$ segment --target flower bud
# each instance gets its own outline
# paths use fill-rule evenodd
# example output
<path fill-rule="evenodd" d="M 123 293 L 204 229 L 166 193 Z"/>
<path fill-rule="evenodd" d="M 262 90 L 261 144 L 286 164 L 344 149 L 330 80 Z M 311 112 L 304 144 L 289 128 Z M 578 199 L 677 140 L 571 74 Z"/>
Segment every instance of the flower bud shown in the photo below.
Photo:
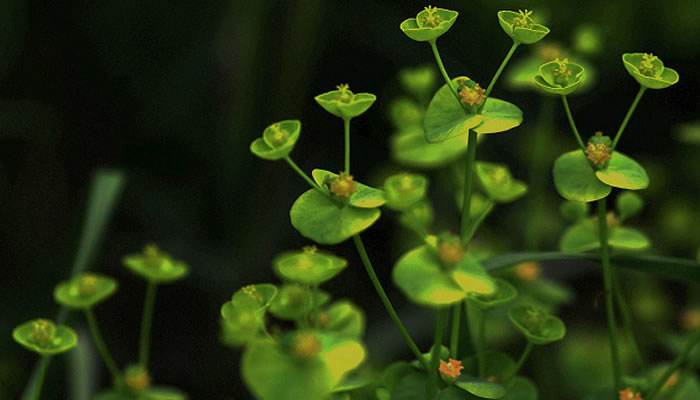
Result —
<path fill-rule="evenodd" d="M 272 133 L 273 134 L 269 136 L 269 140 L 273 147 L 278 147 L 284 145 L 287 141 L 289 137 L 289 133 L 281 128 L 280 124 L 273 124 L 271 127 Z"/>
<path fill-rule="evenodd" d="M 644 75 L 650 77 L 655 77 L 661 74 L 662 70 L 657 63 L 658 59 L 659 58 L 650 53 L 644 53 L 639 64 L 639 72 Z"/>
<path fill-rule="evenodd" d="M 338 96 L 337 101 L 343 103 L 349 103 L 353 100 L 354 96 L 353 92 L 349 89 L 349 85 L 347 84 L 340 84 L 336 86 L 337 90 L 340 92 Z"/>
<path fill-rule="evenodd" d="M 462 104 L 475 108 L 479 107 L 485 102 L 486 98 L 485 90 L 477 83 L 472 80 L 468 79 L 464 79 L 457 83 L 459 83 L 458 93 Z"/>
<path fill-rule="evenodd" d="M 596 169 L 606 169 L 612 156 L 612 141 L 609 136 L 605 136 L 599 131 L 592 136 L 587 145 L 585 151 L 587 158 Z"/>
<path fill-rule="evenodd" d="M 465 254 L 465 250 L 459 238 L 456 236 L 449 234 L 441 236 L 438 240 L 437 250 L 440 261 L 446 266 L 453 266 L 462 260 Z"/>

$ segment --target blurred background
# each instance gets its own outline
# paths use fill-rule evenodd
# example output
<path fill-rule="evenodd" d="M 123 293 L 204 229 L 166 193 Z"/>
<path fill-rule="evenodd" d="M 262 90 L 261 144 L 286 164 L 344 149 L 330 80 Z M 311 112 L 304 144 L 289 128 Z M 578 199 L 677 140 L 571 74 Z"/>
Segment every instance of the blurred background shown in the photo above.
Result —
<path fill-rule="evenodd" d="M 4 261 L 0 273 L 0 398 L 18 398 L 37 359 L 12 342 L 10 332 L 21 321 L 55 314 L 52 287 L 68 276 L 76 248 L 91 174 L 99 167 L 121 168 L 128 180 L 93 269 L 120 279 L 120 293 L 96 310 L 107 340 L 120 366 L 135 360 L 144 284 L 121 267 L 121 257 L 153 242 L 191 265 L 190 279 L 160 289 L 154 325 L 152 374 L 157 381 L 182 388 L 194 399 L 248 399 L 237 370 L 240 353 L 219 344 L 219 307 L 242 284 L 275 281 L 269 263 L 276 253 L 309 244 L 289 225 L 288 209 L 306 185 L 283 164 L 253 158 L 247 147 L 271 122 L 291 118 L 302 120 L 304 130 L 292 156 L 304 170 L 342 168 L 342 123 L 316 105 L 312 97 L 344 83 L 379 96 L 371 111 L 353 122 L 353 171 L 357 178 L 371 182 L 390 166 L 389 138 L 394 129 L 387 117 L 390 101 L 403 93 L 396 75 L 401 68 L 433 63 L 429 46 L 406 39 L 397 26 L 428 4 L 419 1 L 255 0 L 48 2 L 29 0 L 3 0 L 0 4 L 0 255 Z M 598 78 L 589 91 L 571 100 L 580 130 L 588 136 L 598 129 L 613 134 L 638 89 L 619 59 L 623 52 L 652 51 L 681 74 L 681 83 L 662 92 L 648 91 L 622 141 L 621 148 L 641 161 L 652 176 L 652 186 L 642 194 L 648 206 L 636 224 L 652 238 L 655 252 L 694 259 L 700 236 L 698 197 L 700 177 L 697 137 L 700 101 L 700 9 L 697 0 L 643 2 L 630 0 L 548 1 L 448 1 L 432 4 L 461 12 L 455 27 L 438 42 L 450 75 L 468 75 L 485 86 L 511 44 L 496 20 L 497 9 L 533 8 L 552 30 L 550 40 L 585 53 Z M 541 191 L 535 194 L 543 206 L 534 239 L 527 198 L 493 213 L 481 238 L 495 240 L 499 249 L 554 248 L 565 223 L 556 212 L 560 202 L 549 177 L 549 167 L 559 152 L 575 147 L 558 102 L 548 103 L 538 93 L 509 85 L 508 70 L 493 93 L 520 106 L 526 116 L 522 127 L 483 142 L 478 159 L 508 163 L 516 178 L 531 182 L 530 165 L 538 115 L 550 117 L 547 151 L 537 156 L 547 165 Z M 332 249 L 350 260 L 350 268 L 325 288 L 339 297 L 350 297 L 367 312 L 371 364 L 409 356 L 366 278 L 351 245 L 343 244 Z M 397 244 L 397 223 L 385 217 L 364 235 L 368 250 L 399 311 L 424 348 L 430 340 L 432 315 L 410 304 L 390 282 L 390 271 L 403 246 Z M 576 301 L 562 309 L 564 321 L 576 311 L 602 327 L 602 310 L 596 300 L 601 285 L 596 276 L 567 264 L 567 271 L 550 264 L 544 272 L 575 287 Z M 71 373 L 63 357 L 51 366 L 44 399 L 71 399 L 66 379 Z M 686 301 L 668 294 L 686 286 L 659 288 L 671 312 L 679 313 Z M 435 202 L 446 205 L 439 227 L 455 230 L 457 213 L 450 201 Z M 514 60 L 532 57 L 533 49 L 521 47 Z M 106 387 L 108 376 L 98 368 L 96 386 Z M 80 317 L 71 320 L 84 334 Z M 544 386 L 545 398 L 558 390 Z"/>

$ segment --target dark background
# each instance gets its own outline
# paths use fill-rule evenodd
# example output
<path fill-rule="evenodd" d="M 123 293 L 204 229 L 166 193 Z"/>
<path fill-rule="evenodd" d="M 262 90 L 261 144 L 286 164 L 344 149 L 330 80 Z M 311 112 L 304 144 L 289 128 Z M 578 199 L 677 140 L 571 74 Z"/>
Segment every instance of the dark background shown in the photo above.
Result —
<path fill-rule="evenodd" d="M 51 294 L 55 283 L 67 277 L 75 251 L 89 179 L 94 169 L 106 166 L 124 169 L 128 182 L 94 269 L 119 278 L 120 292 L 96 311 L 119 365 L 135 360 L 144 284 L 121 268 L 120 258 L 152 241 L 192 265 L 188 280 L 161 289 L 155 318 L 152 373 L 156 381 L 181 387 L 195 399 L 246 399 L 238 369 L 239 352 L 222 347 L 218 341 L 218 308 L 241 284 L 274 280 L 268 263 L 276 253 L 307 244 L 288 223 L 288 207 L 305 186 L 285 165 L 255 159 L 247 145 L 271 122 L 292 117 L 303 121 L 303 134 L 293 155 L 302 168 L 340 169 L 342 153 L 341 122 L 316 106 L 312 97 L 346 81 L 356 91 L 376 92 L 379 99 L 369 113 L 353 122 L 353 173 L 362 179 L 387 159 L 390 126 L 385 116 L 388 100 L 399 91 L 395 77 L 399 68 L 432 62 L 429 46 L 408 40 L 397 27 L 427 4 L 417 1 L 229 1 L 211 0 L 191 1 L 135 0 L 58 2 L 5 0 L 0 4 L 0 258 L 0 398 L 15 398 L 24 386 L 36 358 L 11 342 L 10 329 L 24 320 L 56 313 Z M 623 52 L 652 51 L 680 73 L 682 83 L 662 92 L 650 91 L 643 100 L 622 142 L 625 150 L 659 170 L 650 192 L 649 218 L 664 218 L 652 210 L 672 200 L 692 209 L 697 200 L 698 166 L 693 149 L 672 140 L 674 125 L 699 118 L 700 7 L 696 0 L 653 2 L 627 0 L 553 1 L 544 2 L 484 0 L 434 3 L 461 12 L 458 22 L 439 42 L 448 71 L 486 83 L 511 44 L 495 19 L 497 9 L 528 7 L 549 16 L 552 38 L 566 43 L 579 23 L 596 23 L 604 34 L 603 53 L 593 60 L 601 77 L 594 91 L 571 100 L 581 130 L 589 134 L 596 130 L 614 131 L 638 88 L 619 60 Z M 399 337 L 385 315 L 349 244 L 332 249 L 350 259 L 350 268 L 325 288 L 340 297 L 350 297 L 367 311 L 369 323 L 367 339 L 374 362 L 407 356 Z M 433 319 L 404 299 L 389 283 L 390 268 L 397 255 L 392 240 L 395 224 L 385 217 L 365 235 L 368 250 L 411 330 L 426 344 Z M 526 128 L 491 139 L 481 147 L 479 158 L 510 163 L 517 177 L 527 178 L 523 157 L 530 151 Z M 524 110 L 527 128 L 541 100 L 533 93 L 510 92 L 500 83 L 493 94 L 510 99 Z M 45 399 L 68 399 L 65 363 L 52 364 Z M 499 213 L 491 222 L 511 246 L 523 245 L 523 226 Z M 691 256 L 694 248 L 683 241 L 662 246 L 667 254 Z M 558 139 L 574 147 L 557 106 Z M 662 237 L 663 229 L 646 229 L 654 239 Z M 544 246 L 554 249 L 556 238 Z M 556 199 L 550 183 L 547 194 Z"/>

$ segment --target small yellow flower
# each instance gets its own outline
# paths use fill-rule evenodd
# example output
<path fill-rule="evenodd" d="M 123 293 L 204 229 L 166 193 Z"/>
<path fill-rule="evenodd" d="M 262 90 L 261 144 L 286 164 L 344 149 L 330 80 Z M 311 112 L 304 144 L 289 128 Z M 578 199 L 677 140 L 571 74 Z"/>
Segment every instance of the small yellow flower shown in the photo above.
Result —
<path fill-rule="evenodd" d="M 31 340 L 35 343 L 41 346 L 47 346 L 51 344 L 55 336 L 56 331 L 56 327 L 54 323 L 48 320 L 44 319 L 39 319 L 32 322 L 31 329 Z"/>
<path fill-rule="evenodd" d="M 437 249 L 439 259 L 446 265 L 453 265 L 459 262 L 464 258 L 465 250 L 458 237 L 449 237 L 449 238 L 441 239 L 438 244 Z"/>
<path fill-rule="evenodd" d="M 94 274 L 84 273 L 79 277 L 77 282 L 78 294 L 81 296 L 90 296 L 96 293 L 98 279 Z"/>
<path fill-rule="evenodd" d="M 294 355 L 301 359 L 309 359 L 317 355 L 321 350 L 321 344 L 319 340 L 315 335 L 311 333 L 306 332 L 297 334 L 294 338 L 292 346 L 292 351 Z"/>
<path fill-rule="evenodd" d="M 531 28 L 534 22 L 532 18 L 533 11 L 525 9 L 526 10 L 519 10 L 518 15 L 513 21 L 513 28 L 518 27 L 527 28 Z"/>
<path fill-rule="evenodd" d="M 639 65 L 639 72 L 646 76 L 650 76 L 651 77 L 656 76 L 657 72 L 658 72 L 654 61 L 658 60 L 658 57 L 650 53 L 646 53 L 642 55 L 642 59 Z"/>
<path fill-rule="evenodd" d="M 588 143 L 585 150 L 586 156 L 588 160 L 596 166 L 603 166 L 607 164 L 610 160 L 612 156 L 612 148 L 606 144 L 600 143 Z"/>
<path fill-rule="evenodd" d="M 461 361 L 449 358 L 447 362 L 440 360 L 439 371 L 442 376 L 446 378 L 453 379 L 457 378 L 461 375 L 461 371 L 465 368 L 462 365 Z"/>
<path fill-rule="evenodd" d="M 340 84 L 336 86 L 337 90 L 340 91 L 340 96 L 338 97 L 338 101 L 344 103 L 349 103 L 353 100 L 354 96 L 353 92 L 350 89 L 348 84 Z"/>
<path fill-rule="evenodd" d="M 553 72 L 556 83 L 562 86 L 568 85 L 569 79 L 572 75 L 572 71 L 568 67 L 569 60 L 566 58 L 562 59 L 556 59 L 554 61 L 557 65 Z"/>
<path fill-rule="evenodd" d="M 515 275 L 523 281 L 529 282 L 537 280 L 541 274 L 541 268 L 538 262 L 531 261 L 529 262 L 525 262 L 518 264 L 515 268 Z"/>
<path fill-rule="evenodd" d="M 439 25 L 441 21 L 439 14 L 437 13 L 438 9 L 436 7 L 428 6 L 424 8 L 426 15 L 421 18 L 422 25 L 426 26 L 435 27 Z"/>
<path fill-rule="evenodd" d="M 486 99 L 485 90 L 477 83 L 472 87 L 466 86 L 462 86 L 458 93 L 460 98 L 460 100 L 463 104 L 471 106 L 479 106 L 483 104 Z"/>
<path fill-rule="evenodd" d="M 354 180 L 352 175 L 341 172 L 338 177 L 331 180 L 330 183 L 329 188 L 331 192 L 338 197 L 346 199 L 352 196 L 357 190 L 357 184 Z"/>
<path fill-rule="evenodd" d="M 272 145 L 276 147 L 282 145 L 286 143 L 289 137 L 289 133 L 281 128 L 280 124 L 274 124 L 271 128 L 273 132 L 271 139 Z"/>

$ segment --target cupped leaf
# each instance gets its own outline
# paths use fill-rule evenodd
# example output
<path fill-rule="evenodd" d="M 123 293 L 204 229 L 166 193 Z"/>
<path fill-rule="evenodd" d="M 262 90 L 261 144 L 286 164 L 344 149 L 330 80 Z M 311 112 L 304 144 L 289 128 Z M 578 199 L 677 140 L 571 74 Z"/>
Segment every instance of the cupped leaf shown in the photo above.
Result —
<path fill-rule="evenodd" d="M 311 189 L 300 196 L 294 203 L 290 211 L 291 223 L 301 235 L 321 244 L 335 244 L 340 243 L 370 227 L 380 217 L 381 211 L 376 208 L 362 208 L 341 204 L 329 198 L 329 196 L 316 189 Z"/>
<path fill-rule="evenodd" d="M 638 215 L 642 210 L 644 205 L 644 201 L 642 199 L 636 192 L 627 191 L 622 193 L 617 197 L 616 202 L 616 207 L 621 220 L 623 221 L 631 217 Z"/>
<path fill-rule="evenodd" d="M 286 320 L 298 320 L 308 315 L 314 308 L 318 304 L 315 304 L 315 298 L 313 292 L 306 286 L 292 283 L 283 285 L 280 289 L 279 292 L 270 305 L 269 311 L 273 315 L 278 318 Z"/>
<path fill-rule="evenodd" d="M 54 298 L 56 302 L 69 308 L 78 309 L 89 309 L 102 302 L 114 294 L 118 286 L 117 281 L 111 278 L 100 274 L 90 273 L 83 273 L 70 280 L 59 283 L 54 290 Z"/>
<path fill-rule="evenodd" d="M 466 295 L 464 291 L 442 268 L 432 251 L 426 246 L 421 246 L 409 251 L 400 258 L 395 265 L 392 276 L 395 283 L 409 299 L 418 304 L 428 306 L 439 307 L 455 303 L 464 299 Z"/>
<path fill-rule="evenodd" d="M 222 340 L 225 344 L 233 346 L 239 346 L 244 344 L 257 337 L 264 327 L 265 321 L 265 313 L 275 298 L 278 294 L 278 290 L 274 285 L 268 284 L 257 284 L 243 287 L 234 293 L 231 300 L 225 303 L 221 308 L 220 312 L 222 319 Z"/>
<path fill-rule="evenodd" d="M 500 384 L 464 375 L 461 375 L 455 380 L 454 385 L 467 392 L 480 398 L 491 399 L 501 399 L 506 393 L 506 389 Z"/>
<path fill-rule="evenodd" d="M 493 293 L 488 295 L 470 294 L 469 297 L 469 301 L 476 305 L 480 308 L 485 310 L 490 309 L 507 304 L 514 300 L 518 294 L 517 289 L 507 281 L 502 279 L 494 279 L 496 289 Z"/>
<path fill-rule="evenodd" d="M 313 335 L 318 338 L 308 337 L 315 342 L 294 343 L 289 350 L 273 340 L 260 340 L 253 343 L 246 349 L 242 361 L 242 376 L 247 385 L 258 398 L 265 400 L 295 400 L 300 399 L 325 400 L 348 373 L 358 367 L 365 359 L 365 349 L 359 342 L 315 333 L 304 335 Z"/>
<path fill-rule="evenodd" d="M 485 191 L 489 196 L 493 200 L 504 203 L 513 201 L 522 196 L 527 192 L 527 186 L 522 182 L 513 178 L 509 170 L 505 165 L 486 162 L 476 162 L 476 173 Z"/>
<path fill-rule="evenodd" d="M 539 68 L 539 73 L 534 79 L 537 86 L 546 93 L 562 96 L 571 94 L 583 84 L 584 80 L 584 68 L 578 64 L 569 62 L 567 58 L 562 60 L 557 59 L 553 61 L 542 64 Z"/>
<path fill-rule="evenodd" d="M 491 134 L 498 133 L 510 130 L 518 126 L 522 123 L 523 117 L 522 111 L 515 105 L 506 101 L 495 98 L 487 98 L 484 106 L 481 112 L 481 123 L 473 130 L 480 134 Z"/>
<path fill-rule="evenodd" d="M 387 207 L 397 210 L 403 211 L 410 208 L 425 197 L 428 186 L 428 181 L 426 177 L 418 174 L 404 173 L 400 173 L 391 176 L 384 181 L 384 191 L 386 199 Z"/>
<path fill-rule="evenodd" d="M 538 345 L 543 345 L 563 339 L 566 333 L 566 328 L 563 322 L 558 318 L 537 307 L 529 305 L 521 305 L 512 308 L 508 314 L 511 321 L 516 328 L 532 343 Z"/>
<path fill-rule="evenodd" d="M 566 252 L 583 252 L 599 248 L 599 238 L 597 226 L 592 219 L 586 219 L 568 228 L 564 233 L 561 238 L 559 245 L 560 250 Z"/>
<path fill-rule="evenodd" d="M 184 278 L 189 272 L 189 268 L 186 263 L 175 259 L 169 254 L 163 251 L 153 244 L 146 246 L 141 254 L 134 254 L 124 257 L 123 262 L 124 266 L 134 273 L 151 282 L 159 284 L 171 283 Z"/>
<path fill-rule="evenodd" d="M 328 112 L 336 116 L 344 119 L 348 119 L 356 117 L 362 114 L 368 110 L 376 100 L 376 95 L 368 93 L 353 93 L 346 84 L 337 85 L 337 90 L 330 91 L 322 94 L 315 97 L 315 101 Z"/>
<path fill-rule="evenodd" d="M 465 133 L 451 138 L 438 143 L 429 143 L 426 139 L 422 126 L 416 128 L 406 129 L 392 136 L 390 142 L 392 158 L 399 164 L 411 167 L 430 169 L 442 167 L 453 162 L 466 152 L 468 139 L 468 135 Z"/>
<path fill-rule="evenodd" d="M 355 207 L 364 208 L 374 208 L 379 207 L 385 204 L 386 200 L 384 192 L 381 190 L 356 182 L 356 191 L 348 198 L 348 204 Z M 339 175 L 322 169 L 313 169 L 312 175 L 316 183 L 322 188 L 327 190 L 331 182 L 339 177 Z"/>
<path fill-rule="evenodd" d="M 642 86 L 651 89 L 663 89 L 676 84 L 679 80 L 679 74 L 672 68 L 665 67 L 662 61 L 657 57 L 647 53 L 625 53 L 622 57 L 623 63 L 629 74 Z"/>
<path fill-rule="evenodd" d="M 532 12 L 527 10 L 517 12 L 508 10 L 503 10 L 498 12 L 499 23 L 504 31 L 511 37 L 514 42 L 524 44 L 532 44 L 537 42 L 544 38 L 551 30 L 543 25 L 534 23 L 531 17 Z"/>
<path fill-rule="evenodd" d="M 647 188 L 649 184 L 649 178 L 645 170 L 641 165 L 631 158 L 615 150 L 606 169 L 596 171 L 595 174 L 600 181 L 607 185 L 621 189 L 638 190 Z"/>
<path fill-rule="evenodd" d="M 318 317 L 319 328 L 338 337 L 346 337 L 359 339 L 364 334 L 365 324 L 365 317 L 363 311 L 350 301 L 343 300 L 334 303 L 329 307 L 320 313 Z"/>
<path fill-rule="evenodd" d="M 584 202 L 591 202 L 604 198 L 609 195 L 612 190 L 610 186 L 604 183 L 599 180 L 589 162 L 581 151 L 577 150 L 566 153 L 559 157 L 555 162 L 553 171 L 555 187 L 560 195 L 568 200 Z"/>
<path fill-rule="evenodd" d="M 302 251 L 288 252 L 284 253 L 275 258 L 273 262 L 277 274 L 284 279 L 291 281 L 313 286 L 321 284 L 333 278 L 345 269 L 348 261 L 344 259 L 327 252 L 317 250 L 315 246 L 305 247 Z"/>
<path fill-rule="evenodd" d="M 16 327 L 13 331 L 12 335 L 14 340 L 24 348 L 44 356 L 49 356 L 59 354 L 70 350 L 76 346 L 78 339 L 76 334 L 70 327 L 63 325 L 57 325 L 52 321 L 45 319 L 36 319 L 24 323 Z"/>
<path fill-rule="evenodd" d="M 426 141 L 430 143 L 435 143 L 444 141 L 454 137 L 463 136 L 467 135 L 469 130 L 477 127 L 482 122 L 483 117 L 475 113 L 467 112 L 448 85 L 444 84 L 436 93 L 432 99 L 427 109 L 424 121 L 424 132 Z M 462 76 L 452 79 L 452 85 L 457 88 L 459 83 L 470 78 Z"/>
<path fill-rule="evenodd" d="M 301 123 L 297 120 L 285 120 L 269 125 L 263 132 L 262 137 L 258 138 L 251 143 L 250 149 L 253 154 L 263 159 L 270 160 L 278 160 L 288 156 L 291 152 L 299 137 L 301 129 Z"/>
<path fill-rule="evenodd" d="M 458 16 L 458 12 L 451 10 L 441 8 L 427 7 L 417 14 L 416 18 L 410 18 L 403 21 L 400 25 L 401 31 L 408 37 L 413 40 L 421 42 L 432 41 L 436 39 L 448 31 L 455 22 Z"/>

